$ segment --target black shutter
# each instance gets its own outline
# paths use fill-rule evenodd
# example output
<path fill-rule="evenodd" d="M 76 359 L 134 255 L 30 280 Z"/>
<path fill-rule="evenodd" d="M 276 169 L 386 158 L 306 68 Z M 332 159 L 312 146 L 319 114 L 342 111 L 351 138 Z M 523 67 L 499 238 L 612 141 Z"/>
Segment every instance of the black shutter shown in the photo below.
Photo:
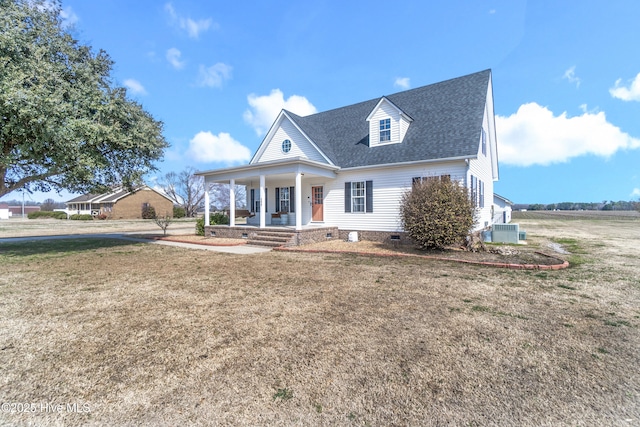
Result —
<path fill-rule="evenodd" d="M 372 181 L 366 181 L 366 212 L 369 213 L 373 212 L 373 190 Z"/>
<path fill-rule="evenodd" d="M 275 212 L 279 212 L 281 203 L 280 202 L 280 188 L 276 186 L 275 193 L 276 207 Z"/>
<path fill-rule="evenodd" d="M 251 212 L 255 212 L 255 189 L 252 188 L 250 191 L 250 210 Z"/>
<path fill-rule="evenodd" d="M 267 194 L 268 196 L 268 190 L 269 189 L 265 188 L 265 198 L 264 202 L 265 208 L 265 212 L 268 212 L 268 205 L 267 203 L 268 199 Z"/>
<path fill-rule="evenodd" d="M 345 182 L 345 213 L 350 213 L 351 211 L 351 182 Z"/>
<path fill-rule="evenodd" d="M 289 210 L 291 213 L 295 213 L 295 187 L 291 186 L 293 187 L 289 187 L 289 190 L 290 206 Z"/>

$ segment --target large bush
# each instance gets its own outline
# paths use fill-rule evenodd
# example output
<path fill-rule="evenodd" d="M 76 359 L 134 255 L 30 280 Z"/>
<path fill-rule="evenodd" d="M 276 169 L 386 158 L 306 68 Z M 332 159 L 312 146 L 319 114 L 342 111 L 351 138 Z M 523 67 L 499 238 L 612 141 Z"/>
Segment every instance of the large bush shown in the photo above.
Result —
<path fill-rule="evenodd" d="M 210 214 L 210 225 L 224 225 L 229 224 L 229 218 L 227 215 L 217 212 L 219 213 L 214 213 Z M 204 218 L 198 218 L 196 222 L 196 235 L 204 236 Z"/>
<path fill-rule="evenodd" d="M 434 177 L 415 182 L 411 190 L 403 195 L 401 203 L 401 217 L 404 229 L 414 242 L 424 249 L 442 249 L 453 244 L 464 243 L 475 223 L 475 208 L 468 194 L 467 189 L 455 181 L 445 178 Z"/>

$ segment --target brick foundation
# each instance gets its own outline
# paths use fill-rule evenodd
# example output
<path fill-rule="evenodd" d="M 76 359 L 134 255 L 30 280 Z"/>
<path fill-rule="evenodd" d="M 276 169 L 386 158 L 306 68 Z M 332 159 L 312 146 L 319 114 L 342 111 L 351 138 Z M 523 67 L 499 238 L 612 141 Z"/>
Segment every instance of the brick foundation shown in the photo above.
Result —
<path fill-rule="evenodd" d="M 347 240 L 350 232 L 354 231 L 358 233 L 358 240 L 362 240 L 385 243 L 408 244 L 412 244 L 412 242 L 408 235 L 404 232 L 369 231 L 355 230 L 340 230 L 340 239 Z"/>
<path fill-rule="evenodd" d="M 340 230 L 336 227 L 311 228 L 298 231 L 292 228 L 276 227 L 269 227 L 262 229 L 255 227 L 245 227 L 239 226 L 231 227 L 224 225 L 218 225 L 214 226 L 209 226 L 205 227 L 205 237 L 221 238 L 252 239 L 256 237 L 259 232 L 272 230 L 279 231 L 286 231 L 294 234 L 293 238 L 284 246 L 297 246 L 320 242 L 328 240 L 336 240 L 341 238 Z"/>

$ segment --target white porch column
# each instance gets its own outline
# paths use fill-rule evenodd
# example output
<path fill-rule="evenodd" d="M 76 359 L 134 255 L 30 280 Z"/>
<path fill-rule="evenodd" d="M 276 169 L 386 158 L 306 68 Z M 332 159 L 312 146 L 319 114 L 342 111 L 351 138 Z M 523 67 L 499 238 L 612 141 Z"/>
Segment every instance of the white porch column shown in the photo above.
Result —
<path fill-rule="evenodd" d="M 260 175 L 260 228 L 265 228 L 266 222 L 265 217 L 266 219 L 266 207 L 265 202 L 266 198 L 265 187 L 265 175 Z"/>
<path fill-rule="evenodd" d="M 236 203 L 235 196 L 235 179 L 230 179 L 230 197 L 229 216 L 230 224 L 229 222 L 230 227 L 235 227 L 235 211 L 236 211 L 235 207 Z"/>
<path fill-rule="evenodd" d="M 205 207 L 204 222 L 205 226 L 210 226 L 210 204 L 209 185 L 205 180 L 205 186 L 204 201 Z"/>
<path fill-rule="evenodd" d="M 302 207 L 301 182 L 301 178 L 302 174 L 298 171 L 296 174 L 295 181 L 295 229 L 300 231 L 302 228 L 302 215 L 301 211 Z"/>

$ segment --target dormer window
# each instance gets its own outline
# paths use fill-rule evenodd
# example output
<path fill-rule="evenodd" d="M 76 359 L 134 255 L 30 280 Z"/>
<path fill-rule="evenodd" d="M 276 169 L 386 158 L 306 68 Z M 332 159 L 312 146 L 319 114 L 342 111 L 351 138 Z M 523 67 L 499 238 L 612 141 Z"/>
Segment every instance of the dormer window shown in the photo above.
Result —
<path fill-rule="evenodd" d="M 391 140 L 391 119 L 389 118 L 385 118 L 387 119 L 380 120 L 380 142 L 387 142 Z"/>

